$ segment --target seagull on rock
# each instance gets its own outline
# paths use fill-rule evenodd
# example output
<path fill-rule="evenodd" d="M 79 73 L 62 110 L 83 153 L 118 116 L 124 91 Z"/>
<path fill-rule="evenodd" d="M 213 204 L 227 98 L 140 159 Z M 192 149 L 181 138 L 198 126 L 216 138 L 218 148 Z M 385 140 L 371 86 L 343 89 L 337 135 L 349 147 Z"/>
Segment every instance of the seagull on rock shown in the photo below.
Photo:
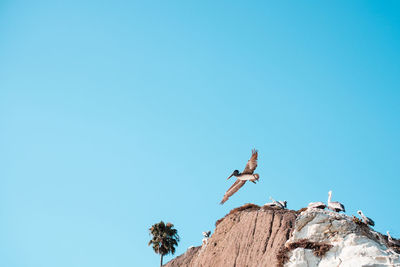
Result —
<path fill-rule="evenodd" d="M 287 206 L 287 201 L 283 201 L 281 200 L 277 201 L 271 197 L 270 196 L 270 200 L 273 201 L 269 203 L 265 203 L 264 206 L 273 207 L 275 207 L 281 209 L 285 209 Z"/>
<path fill-rule="evenodd" d="M 254 183 L 259 180 L 259 174 L 253 174 L 257 166 L 258 151 L 254 149 L 252 151 L 252 155 L 250 159 L 247 163 L 245 168 L 243 172 L 241 173 L 240 174 L 238 170 L 236 170 L 226 179 L 230 179 L 234 175 L 237 179 L 233 185 L 228 189 L 220 203 L 221 205 L 226 202 L 229 198 L 231 196 L 235 193 L 248 181 L 250 181 Z"/>
<path fill-rule="evenodd" d="M 281 200 L 277 201 L 271 197 L 270 196 L 270 200 L 273 201 L 273 205 L 279 208 L 284 209 L 287 207 L 287 201 L 283 201 Z"/>
<path fill-rule="evenodd" d="M 340 212 L 341 211 L 345 212 L 345 208 L 344 205 L 339 202 L 332 202 L 331 199 L 332 191 L 329 191 L 328 194 L 328 208 L 336 212 Z"/>

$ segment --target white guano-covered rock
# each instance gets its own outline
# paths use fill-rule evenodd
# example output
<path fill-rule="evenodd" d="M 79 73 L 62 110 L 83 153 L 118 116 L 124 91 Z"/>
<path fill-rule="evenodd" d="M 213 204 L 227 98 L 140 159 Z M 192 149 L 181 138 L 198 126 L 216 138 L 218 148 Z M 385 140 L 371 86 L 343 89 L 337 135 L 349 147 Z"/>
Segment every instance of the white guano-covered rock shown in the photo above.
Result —
<path fill-rule="evenodd" d="M 292 250 L 288 253 L 289 259 L 285 265 L 287 267 L 311 267 L 315 266 L 322 267 L 336 267 L 377 266 L 400 266 L 400 256 L 388 246 L 386 237 L 381 234 L 374 231 L 366 225 L 355 223 L 352 218 L 343 214 L 317 209 L 308 209 L 300 214 L 296 220 L 294 230 L 291 237 L 286 243 L 286 247 L 301 242 L 309 242 L 321 244 L 327 244 L 333 246 L 322 256 L 315 256 L 313 250 L 300 247 Z"/>

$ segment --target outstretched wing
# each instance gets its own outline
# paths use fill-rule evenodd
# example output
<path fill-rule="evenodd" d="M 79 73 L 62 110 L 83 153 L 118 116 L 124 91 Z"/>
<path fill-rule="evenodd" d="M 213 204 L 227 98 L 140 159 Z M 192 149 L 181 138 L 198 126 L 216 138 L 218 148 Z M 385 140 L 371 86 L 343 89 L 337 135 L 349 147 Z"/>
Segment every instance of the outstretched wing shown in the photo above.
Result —
<path fill-rule="evenodd" d="M 252 155 L 249 161 L 248 161 L 244 170 L 242 173 L 243 174 L 253 174 L 253 173 L 257 166 L 258 153 L 259 152 L 255 149 L 252 150 Z"/>
<path fill-rule="evenodd" d="M 221 202 L 220 203 L 221 205 L 226 202 L 229 198 L 231 196 L 239 190 L 246 182 L 246 180 L 241 180 L 237 179 L 235 183 L 228 189 L 223 198 Z"/>

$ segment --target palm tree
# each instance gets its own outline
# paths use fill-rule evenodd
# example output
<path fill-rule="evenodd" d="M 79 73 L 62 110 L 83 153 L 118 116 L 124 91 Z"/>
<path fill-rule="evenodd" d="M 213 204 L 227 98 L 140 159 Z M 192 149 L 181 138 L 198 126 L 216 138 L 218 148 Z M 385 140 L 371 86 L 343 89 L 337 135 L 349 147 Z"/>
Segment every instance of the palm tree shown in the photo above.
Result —
<path fill-rule="evenodd" d="M 175 254 L 175 246 L 177 246 L 179 241 L 179 237 L 176 229 L 172 228 L 175 226 L 171 223 L 167 223 L 166 225 L 163 221 L 159 221 L 161 222 L 153 225 L 149 229 L 151 236 L 152 234 L 152 238 L 147 245 L 152 245 L 153 249 L 156 253 L 161 255 L 160 266 L 162 266 L 163 256 L 170 253 Z"/>

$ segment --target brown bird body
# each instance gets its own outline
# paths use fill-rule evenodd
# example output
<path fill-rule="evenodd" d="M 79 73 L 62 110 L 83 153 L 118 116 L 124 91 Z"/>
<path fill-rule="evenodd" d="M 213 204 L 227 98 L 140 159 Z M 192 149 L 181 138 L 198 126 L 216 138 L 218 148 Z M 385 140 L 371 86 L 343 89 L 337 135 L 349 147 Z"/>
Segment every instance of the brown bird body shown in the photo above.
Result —
<path fill-rule="evenodd" d="M 238 170 L 235 170 L 228 178 L 228 179 L 232 177 L 233 176 L 237 177 L 237 179 L 233 185 L 228 189 L 220 203 L 221 204 L 225 203 L 229 198 L 231 196 L 235 193 L 248 181 L 250 181 L 254 183 L 259 180 L 259 175 L 257 174 L 253 174 L 257 166 L 258 152 L 257 150 L 253 149 L 252 151 L 252 155 L 250 159 L 247 163 L 245 168 L 243 172 L 241 173 L 240 174 Z"/>

